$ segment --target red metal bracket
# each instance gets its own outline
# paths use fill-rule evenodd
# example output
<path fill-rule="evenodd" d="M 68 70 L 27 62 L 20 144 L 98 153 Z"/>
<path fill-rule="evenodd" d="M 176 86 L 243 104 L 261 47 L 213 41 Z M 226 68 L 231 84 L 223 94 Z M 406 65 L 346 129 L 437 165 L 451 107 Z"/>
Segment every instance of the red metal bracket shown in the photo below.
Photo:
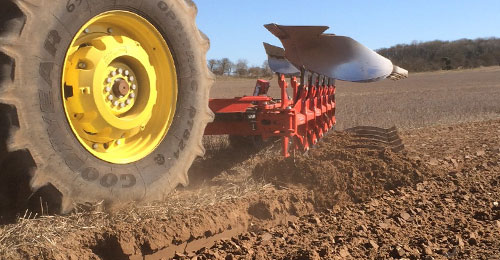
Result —
<path fill-rule="evenodd" d="M 306 151 L 320 139 L 327 132 L 335 125 L 335 88 L 333 80 L 318 77 L 314 80 L 299 83 L 296 77 L 290 78 L 290 84 L 293 90 L 293 96 L 290 100 L 287 93 L 288 83 L 284 75 L 278 75 L 278 83 L 281 93 L 281 99 L 277 100 L 266 96 L 249 96 L 230 99 L 211 99 L 208 104 L 216 116 L 214 121 L 206 126 L 205 135 L 224 135 L 222 134 L 245 136 L 261 136 L 264 140 L 270 137 L 277 136 L 282 137 L 283 156 L 290 156 L 289 149 L 290 140 L 292 141 L 294 150 Z"/>

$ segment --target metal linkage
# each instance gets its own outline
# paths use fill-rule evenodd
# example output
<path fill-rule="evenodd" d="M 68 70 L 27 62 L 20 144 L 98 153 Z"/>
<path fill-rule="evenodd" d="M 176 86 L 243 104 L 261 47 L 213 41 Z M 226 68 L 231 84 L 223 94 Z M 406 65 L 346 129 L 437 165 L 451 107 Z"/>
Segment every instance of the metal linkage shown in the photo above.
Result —
<path fill-rule="evenodd" d="M 290 156 L 290 144 L 292 149 L 299 151 L 307 151 L 313 145 L 317 143 L 319 139 L 335 125 L 335 89 L 334 80 L 302 70 L 299 83 L 296 76 L 292 76 L 289 84 L 284 74 L 278 74 L 278 84 L 281 90 L 281 99 L 275 99 L 265 96 L 255 96 L 239 97 L 231 99 L 211 99 L 208 104 L 215 114 L 215 120 L 206 127 L 205 135 L 222 135 L 226 134 L 240 136 L 261 136 L 263 140 L 273 137 L 282 137 L 283 156 Z M 289 98 L 286 90 L 290 84 L 292 88 L 293 97 Z"/>

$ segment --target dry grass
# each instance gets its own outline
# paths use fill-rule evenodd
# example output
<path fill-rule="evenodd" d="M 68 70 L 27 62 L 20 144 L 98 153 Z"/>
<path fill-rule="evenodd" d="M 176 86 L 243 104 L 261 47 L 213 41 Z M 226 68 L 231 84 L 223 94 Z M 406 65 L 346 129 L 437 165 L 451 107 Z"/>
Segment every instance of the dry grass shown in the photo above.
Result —
<path fill-rule="evenodd" d="M 67 238 L 69 233 L 75 232 L 79 230 L 100 230 L 109 225 L 110 221 L 108 214 L 96 210 L 87 212 L 75 212 L 67 216 L 44 216 L 37 218 L 26 213 L 23 217 L 18 219 L 17 223 L 3 226 L 0 226 L 0 255 L 8 258 L 16 255 L 16 249 L 23 247 L 30 247 L 40 249 L 46 248 L 48 246 L 55 248 L 63 238 Z"/>
<path fill-rule="evenodd" d="M 255 196 L 272 186 L 249 179 L 245 179 L 239 182 L 227 181 L 216 186 L 204 185 L 200 186 L 195 189 L 176 191 L 169 195 L 169 201 L 151 203 L 144 205 L 137 205 L 133 204 L 127 205 L 111 213 L 103 212 L 101 204 L 89 205 L 80 205 L 73 213 L 66 215 L 46 216 L 38 217 L 27 214 L 19 219 L 15 224 L 0 226 L 0 258 L 14 259 L 18 255 L 16 251 L 20 248 L 32 248 L 37 251 L 44 252 L 57 249 L 63 241 L 72 237 L 71 235 L 83 231 L 97 233 L 110 228 L 117 224 L 127 224 L 133 227 L 146 220 L 155 220 L 168 221 L 172 216 L 198 209 L 206 208 L 222 202 L 234 199 L 240 199 L 245 196 Z"/>
<path fill-rule="evenodd" d="M 145 205 L 128 204 L 112 212 L 103 212 L 102 203 L 94 204 L 79 205 L 71 214 L 66 215 L 44 216 L 38 217 L 32 216 L 27 213 L 14 224 L 0 226 L 0 255 L 8 259 L 15 259 L 17 249 L 30 247 L 40 252 L 46 252 L 52 250 L 57 251 L 63 242 L 68 239 L 74 234 L 84 231 L 90 234 L 102 232 L 107 229 L 111 229 L 118 224 L 125 224 L 131 226 L 135 226 L 146 221 L 167 221 L 177 215 L 197 209 L 204 209 L 229 200 L 255 197 L 273 186 L 260 180 L 255 180 L 249 177 L 251 173 L 250 169 L 263 158 L 279 149 L 279 145 L 272 143 L 270 148 L 256 153 L 235 153 L 234 149 L 230 147 L 227 136 L 206 136 L 203 141 L 207 151 L 207 156 L 197 160 L 193 166 L 195 170 L 197 166 L 202 168 L 203 172 L 193 174 L 200 174 L 217 175 L 215 178 L 179 189 L 170 194 L 167 201 L 150 203 Z M 227 162 L 224 168 L 213 167 L 213 160 Z M 233 162 L 228 156 L 246 158 L 238 163 Z"/>

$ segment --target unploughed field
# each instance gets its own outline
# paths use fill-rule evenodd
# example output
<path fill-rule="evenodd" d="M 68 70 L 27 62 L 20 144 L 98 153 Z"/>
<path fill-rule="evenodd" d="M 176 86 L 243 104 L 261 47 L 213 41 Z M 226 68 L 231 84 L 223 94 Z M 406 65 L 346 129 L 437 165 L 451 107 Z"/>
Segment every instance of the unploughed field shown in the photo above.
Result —
<path fill-rule="evenodd" d="M 28 214 L 13 223 L 0 226 L 0 259 L 312 259 L 500 259 L 500 70 L 500 66 L 470 70 L 413 74 L 406 80 L 394 82 L 388 80 L 369 84 L 337 83 L 337 128 L 307 154 L 288 159 L 280 157 L 280 142 L 271 142 L 263 149 L 257 151 L 246 147 L 230 147 L 226 137 L 205 137 L 207 155 L 196 161 L 190 171 L 191 185 L 177 190 L 166 201 L 145 205 L 131 205 L 111 213 L 103 211 L 100 204 L 80 206 L 70 215 L 33 218 Z M 211 92 L 214 98 L 250 95 L 255 83 L 254 79 L 219 79 Z M 277 83 L 272 80 L 271 96 L 279 97 Z"/>

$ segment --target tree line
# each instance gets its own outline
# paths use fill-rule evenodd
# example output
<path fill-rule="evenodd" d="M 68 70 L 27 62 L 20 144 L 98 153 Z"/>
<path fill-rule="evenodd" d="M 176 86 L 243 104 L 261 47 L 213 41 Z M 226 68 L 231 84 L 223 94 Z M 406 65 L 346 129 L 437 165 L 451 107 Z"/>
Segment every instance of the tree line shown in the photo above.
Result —
<path fill-rule="evenodd" d="M 395 64 L 413 72 L 459 69 L 466 68 L 474 68 L 482 66 L 496 66 L 500 65 L 500 38 L 479 38 L 474 40 L 466 39 L 462 39 L 454 41 L 442 41 L 438 40 L 426 42 L 417 42 L 415 41 L 410 44 L 399 44 L 389 48 L 385 48 L 377 50 L 378 53 L 388 58 Z"/>
<path fill-rule="evenodd" d="M 272 72 L 268 65 L 267 60 L 263 62 L 262 66 L 249 66 L 248 61 L 244 59 L 240 59 L 235 63 L 226 57 L 221 59 L 210 59 L 207 61 L 209 69 L 215 74 L 218 75 L 245 77 L 250 77 L 254 78 L 263 77 L 268 77 L 272 76 Z"/>
<path fill-rule="evenodd" d="M 463 39 L 452 41 L 444 41 L 438 40 L 426 42 L 419 42 L 415 41 L 410 44 L 399 44 L 389 48 L 384 48 L 376 50 L 379 54 L 390 59 L 393 63 L 406 69 L 412 72 L 474 68 L 484 66 L 500 66 L 500 38 L 491 37 L 493 38 Z M 247 60 L 243 59 L 234 62 L 227 58 L 213 59 L 208 60 L 208 67 L 214 74 L 219 75 L 245 77 L 269 77 L 273 75 L 268 65 L 267 60 L 260 66 L 249 66 Z"/>

